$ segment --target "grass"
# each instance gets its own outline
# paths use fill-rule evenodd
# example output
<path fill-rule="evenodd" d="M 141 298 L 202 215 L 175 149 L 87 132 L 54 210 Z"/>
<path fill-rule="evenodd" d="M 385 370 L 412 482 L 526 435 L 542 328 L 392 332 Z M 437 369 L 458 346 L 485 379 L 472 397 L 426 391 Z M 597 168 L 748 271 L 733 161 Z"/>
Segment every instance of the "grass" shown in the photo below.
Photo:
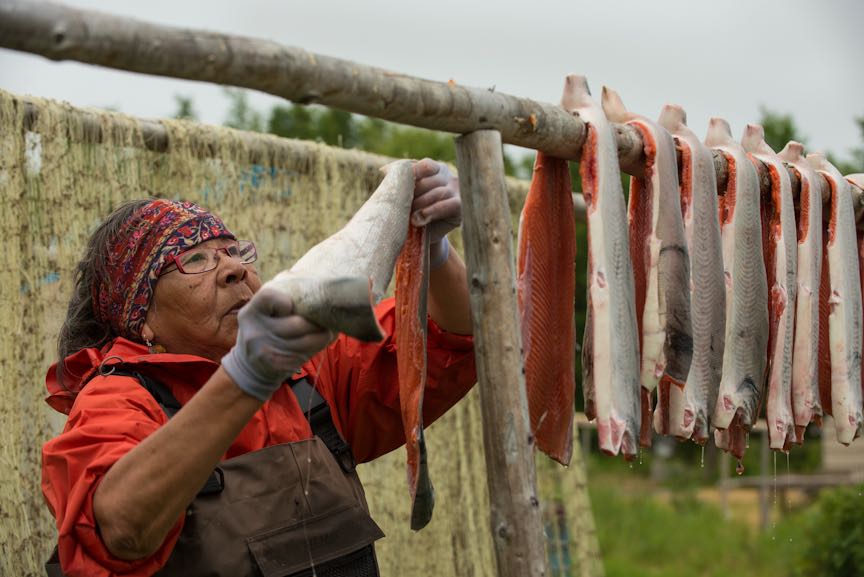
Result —
<path fill-rule="evenodd" d="M 784 577 L 793 574 L 798 554 L 802 547 L 804 525 L 802 513 L 795 513 L 779 521 L 773 529 L 761 532 L 743 521 L 726 520 L 718 507 L 698 500 L 694 489 L 684 488 L 672 492 L 670 498 L 663 499 L 653 493 L 655 487 L 637 477 L 624 478 L 620 475 L 601 474 L 590 477 L 590 494 L 607 577 Z"/>

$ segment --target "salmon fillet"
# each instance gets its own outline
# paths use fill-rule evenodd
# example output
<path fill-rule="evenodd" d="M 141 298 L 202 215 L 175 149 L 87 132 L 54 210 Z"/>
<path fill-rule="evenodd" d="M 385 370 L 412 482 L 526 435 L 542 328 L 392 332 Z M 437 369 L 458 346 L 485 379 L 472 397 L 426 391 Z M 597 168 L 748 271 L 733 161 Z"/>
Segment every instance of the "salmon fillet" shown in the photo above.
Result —
<path fill-rule="evenodd" d="M 400 404 L 405 435 L 407 456 L 407 476 L 412 505 L 410 525 L 412 530 L 419 530 L 426 526 L 431 518 L 434 506 L 434 492 L 429 475 L 423 427 L 423 399 L 426 381 L 426 344 L 429 248 L 426 227 L 419 227 L 409 224 L 408 233 L 403 249 L 396 262 L 396 346 Z"/>
<path fill-rule="evenodd" d="M 572 189 L 567 161 L 537 152 L 531 185 L 520 217 L 518 240 L 517 298 L 520 315 L 527 396 L 531 429 L 539 449 L 561 464 L 567 465 L 571 459 L 575 387 L 575 320 L 574 316 L 575 288 L 575 220 L 573 214 Z"/>

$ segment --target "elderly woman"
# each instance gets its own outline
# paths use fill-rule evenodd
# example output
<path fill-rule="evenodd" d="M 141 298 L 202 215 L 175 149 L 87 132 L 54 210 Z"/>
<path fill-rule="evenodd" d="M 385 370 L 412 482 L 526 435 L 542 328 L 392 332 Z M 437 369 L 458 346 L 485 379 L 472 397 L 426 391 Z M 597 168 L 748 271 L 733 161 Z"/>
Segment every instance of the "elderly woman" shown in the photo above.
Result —
<path fill-rule="evenodd" d="M 383 301 L 375 311 L 388 336 L 381 343 L 363 343 L 341 336 L 335 337 L 293 313 L 290 296 L 261 288 L 254 243 L 236 238 L 218 217 L 188 202 L 148 200 L 128 203 L 112 213 L 93 235 L 78 269 L 75 290 L 59 340 L 59 361 L 47 374 L 48 404 L 69 416 L 64 431 L 43 448 L 43 492 L 57 522 L 59 563 L 48 566 L 54 575 L 312 575 L 378 575 L 372 543 L 383 535 L 370 516 L 353 464 L 377 458 L 404 443 L 395 360 L 395 315 L 393 299 Z M 468 391 L 475 380 L 465 268 L 456 253 L 448 250 L 446 234 L 461 222 L 458 182 L 443 165 L 427 159 L 415 164 L 414 223 L 429 223 L 432 247 L 429 301 L 428 378 L 423 422 L 433 422 Z"/>

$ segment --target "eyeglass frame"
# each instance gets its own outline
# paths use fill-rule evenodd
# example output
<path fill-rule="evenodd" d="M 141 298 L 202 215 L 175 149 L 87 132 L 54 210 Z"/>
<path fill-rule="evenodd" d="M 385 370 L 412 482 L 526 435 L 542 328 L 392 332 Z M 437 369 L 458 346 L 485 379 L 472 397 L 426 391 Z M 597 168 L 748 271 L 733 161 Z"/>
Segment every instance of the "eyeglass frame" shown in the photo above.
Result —
<path fill-rule="evenodd" d="M 239 260 L 244 265 L 251 264 L 257 261 L 257 248 L 253 241 L 244 239 L 234 239 L 239 252 L 241 243 L 249 243 L 252 249 L 253 256 L 252 260 L 244 261 L 239 256 L 235 257 L 227 251 L 234 245 L 219 247 L 201 247 L 197 245 L 176 254 L 168 255 L 166 261 L 158 275 L 160 277 L 173 271 L 177 270 L 182 274 L 190 275 L 201 274 L 215 270 L 218 266 L 218 259 L 213 267 L 205 270 L 194 272 L 188 272 L 184 270 L 179 258 L 184 254 L 194 250 L 206 249 L 214 252 L 218 255 L 219 252 L 224 252 L 228 258 Z M 170 268 L 173 264 L 176 268 Z"/>

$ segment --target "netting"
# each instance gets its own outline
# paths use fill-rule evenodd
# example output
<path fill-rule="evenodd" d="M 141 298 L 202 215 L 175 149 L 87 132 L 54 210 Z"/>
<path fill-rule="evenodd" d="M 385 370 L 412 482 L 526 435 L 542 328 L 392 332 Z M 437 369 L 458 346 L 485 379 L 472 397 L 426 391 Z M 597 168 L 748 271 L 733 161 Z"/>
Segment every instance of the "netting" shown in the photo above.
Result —
<path fill-rule="evenodd" d="M 40 445 L 62 428 L 64 418 L 45 405 L 44 375 L 55 358 L 56 337 L 71 293 L 74 267 L 92 230 L 122 201 L 150 196 L 194 200 L 221 216 L 238 236 L 256 240 L 262 277 L 269 278 L 344 224 L 380 182 L 378 168 L 390 159 L 359 152 L 179 121 L 142 121 L 111 112 L 87 110 L 33 98 L 22 98 L 0 92 L 0 222 L 7 241 L 0 253 L 0 502 L 0 575 L 38 575 L 57 536 L 40 491 Z M 427 440 L 437 505 L 431 526 L 416 534 L 409 530 L 410 505 L 405 478 L 405 454 L 401 449 L 360 468 L 372 512 L 387 535 L 377 549 L 383 575 L 495 575 L 495 564 L 490 529 L 480 410 L 476 390 L 430 429 Z M 578 444 L 569 470 L 540 466 L 541 496 L 564 506 L 575 575 L 599 575 L 601 570 Z M 527 191 L 526 183 L 510 181 L 514 221 Z"/>

